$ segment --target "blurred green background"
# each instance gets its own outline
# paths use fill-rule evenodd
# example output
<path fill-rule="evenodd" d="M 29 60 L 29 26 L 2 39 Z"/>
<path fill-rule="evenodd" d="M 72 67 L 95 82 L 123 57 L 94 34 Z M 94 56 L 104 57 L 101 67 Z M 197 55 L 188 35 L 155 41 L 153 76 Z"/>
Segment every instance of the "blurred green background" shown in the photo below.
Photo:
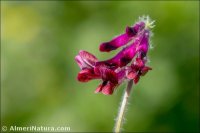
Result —
<path fill-rule="evenodd" d="M 101 2 L 89 1 L 63 2 L 38 1 L 26 2 L 7 2 L 5 1 L 1 3 L 1 117 L 1 124 L 8 126 L 12 125 L 23 126 L 30 126 L 34 125 L 43 126 L 70 126 L 72 132 L 112 131 L 114 124 L 114 120 L 118 111 L 118 107 L 125 85 L 121 85 L 117 90 L 114 95 L 108 96 L 93 93 L 100 81 L 95 80 L 87 83 L 81 83 L 76 80 L 76 76 L 79 71 L 79 68 L 74 60 L 79 50 L 86 50 L 94 54 L 101 60 L 107 59 L 117 52 L 107 53 L 99 53 L 98 48 L 100 43 L 109 40 L 116 35 L 124 32 L 126 26 L 131 26 L 137 20 L 139 16 L 148 15 L 156 21 L 156 26 L 153 30 L 154 34 L 152 41 L 154 47 L 149 53 L 150 62 L 149 65 L 154 69 L 144 76 L 134 88 L 126 115 L 126 121 L 123 127 L 124 131 L 133 131 L 137 132 L 142 131 L 174 132 L 187 131 L 199 131 L 199 26 L 199 1 L 193 1 L 172 2 L 162 1 L 158 2 L 136 1 L 107 1 Z"/>

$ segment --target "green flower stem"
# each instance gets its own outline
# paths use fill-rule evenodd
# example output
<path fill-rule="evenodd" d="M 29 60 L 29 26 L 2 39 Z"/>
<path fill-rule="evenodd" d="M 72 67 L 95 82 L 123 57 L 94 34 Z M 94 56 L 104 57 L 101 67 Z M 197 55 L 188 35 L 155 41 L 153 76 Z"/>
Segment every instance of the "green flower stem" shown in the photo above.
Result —
<path fill-rule="evenodd" d="M 114 130 L 115 133 L 119 133 L 121 130 L 123 123 L 125 111 L 127 107 L 128 101 L 131 91 L 133 84 L 133 80 L 130 80 L 130 82 L 129 80 L 125 91 L 124 92 L 124 93 L 121 104 L 119 110 L 115 125 Z"/>

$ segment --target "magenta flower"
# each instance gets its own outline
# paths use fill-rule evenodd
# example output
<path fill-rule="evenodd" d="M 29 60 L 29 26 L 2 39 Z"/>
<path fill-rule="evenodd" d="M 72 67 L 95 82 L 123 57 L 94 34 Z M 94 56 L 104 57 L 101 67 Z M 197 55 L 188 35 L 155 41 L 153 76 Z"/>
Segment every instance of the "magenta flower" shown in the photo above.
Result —
<path fill-rule="evenodd" d="M 135 84 L 139 81 L 140 77 L 145 75 L 149 70 L 153 70 L 150 67 L 146 66 L 147 58 L 147 54 L 149 47 L 149 41 L 150 33 L 149 29 L 152 24 L 143 19 L 135 24 L 131 27 L 127 27 L 124 33 L 112 39 L 111 41 L 100 44 L 99 50 L 103 52 L 109 52 L 118 48 L 124 45 L 124 48 L 112 58 L 104 61 L 99 61 L 95 56 L 88 52 L 84 51 L 80 51 L 78 55 L 75 58 L 75 59 L 81 70 L 78 74 L 77 79 L 81 82 L 87 82 L 93 79 L 97 79 L 102 80 L 102 82 L 95 91 L 96 93 L 101 92 L 106 95 L 112 95 L 117 86 L 118 86 L 125 80 L 133 80 Z M 131 63 L 131 65 L 127 64 Z"/>
<path fill-rule="evenodd" d="M 136 23 L 133 27 L 127 27 L 125 33 L 118 36 L 111 40 L 112 41 L 102 43 L 99 48 L 100 51 L 104 52 L 108 52 L 112 50 L 114 50 L 126 44 L 135 37 L 136 37 L 137 34 L 144 29 L 145 25 L 145 23 L 143 22 L 138 22 L 140 23 Z"/>

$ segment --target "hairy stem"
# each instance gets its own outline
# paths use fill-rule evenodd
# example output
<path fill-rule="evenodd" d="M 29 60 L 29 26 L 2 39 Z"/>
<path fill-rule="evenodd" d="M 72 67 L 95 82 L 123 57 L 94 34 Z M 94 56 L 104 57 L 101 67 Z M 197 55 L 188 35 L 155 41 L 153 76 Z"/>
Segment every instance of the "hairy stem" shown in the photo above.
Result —
<path fill-rule="evenodd" d="M 125 111 L 127 107 L 128 101 L 131 91 L 133 84 L 133 80 L 130 80 L 130 82 L 129 80 L 125 91 L 124 92 L 124 93 L 121 104 L 119 110 L 115 125 L 114 130 L 115 133 L 119 133 L 122 127 L 124 118 Z"/>

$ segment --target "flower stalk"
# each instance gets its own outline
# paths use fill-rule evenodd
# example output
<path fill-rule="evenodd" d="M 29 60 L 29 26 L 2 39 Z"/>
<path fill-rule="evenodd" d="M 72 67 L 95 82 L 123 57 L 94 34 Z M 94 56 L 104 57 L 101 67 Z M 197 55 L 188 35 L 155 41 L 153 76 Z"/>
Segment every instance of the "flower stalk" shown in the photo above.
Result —
<path fill-rule="evenodd" d="M 121 104 L 119 110 L 115 125 L 114 130 L 115 133 L 119 133 L 121 131 L 124 119 L 125 113 L 125 112 L 127 109 L 127 108 L 129 97 L 130 96 L 133 84 L 133 80 L 130 80 L 130 82 L 129 80 L 125 91 L 124 92 L 124 93 Z"/>

